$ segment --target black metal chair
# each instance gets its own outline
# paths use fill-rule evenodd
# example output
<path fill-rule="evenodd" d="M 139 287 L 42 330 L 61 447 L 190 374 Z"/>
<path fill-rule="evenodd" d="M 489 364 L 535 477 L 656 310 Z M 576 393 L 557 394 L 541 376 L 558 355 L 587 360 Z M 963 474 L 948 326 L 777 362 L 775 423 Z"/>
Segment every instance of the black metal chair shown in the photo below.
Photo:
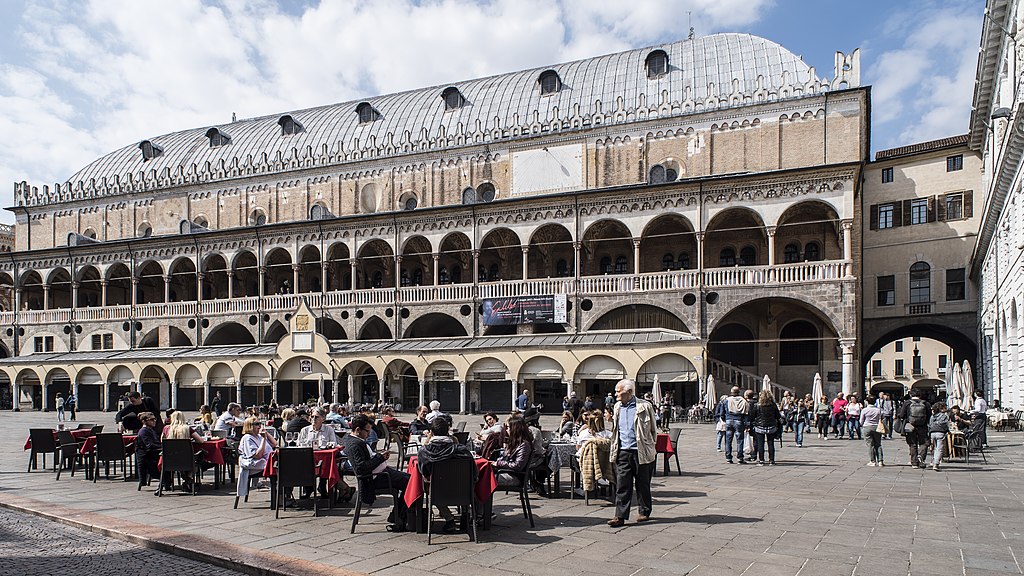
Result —
<path fill-rule="evenodd" d="M 409 450 L 410 444 L 402 439 L 401 434 L 394 433 L 392 439 L 393 444 L 397 445 L 397 470 L 402 471 L 408 463 L 411 457 L 416 455 L 416 450 L 411 451 Z"/>
<path fill-rule="evenodd" d="M 529 469 L 525 472 L 520 472 L 509 469 L 499 469 L 494 470 L 496 475 L 505 474 L 515 479 L 516 483 L 511 486 L 503 486 L 499 485 L 499 489 L 504 489 L 506 493 L 510 491 L 517 491 L 525 518 L 529 520 L 531 528 L 535 527 L 532 511 L 529 500 Z"/>
<path fill-rule="evenodd" d="M 468 443 L 469 437 L 470 432 L 459 431 L 461 432 L 455 432 L 450 435 L 457 440 L 458 444 L 464 445 Z"/>
<path fill-rule="evenodd" d="M 89 437 L 90 436 L 96 436 L 102 432 L 105 426 L 101 425 L 94 425 L 90 427 Z"/>
<path fill-rule="evenodd" d="M 470 537 L 470 541 L 477 541 L 477 533 L 475 524 L 476 512 L 474 488 L 474 478 L 475 462 L 470 459 L 448 459 L 435 462 L 431 464 L 431 474 L 427 496 L 428 521 L 427 525 L 428 545 L 431 544 L 434 505 L 461 507 L 463 517 L 466 521 L 467 531 Z M 470 516 L 465 516 L 468 510 Z"/>
<path fill-rule="evenodd" d="M 34 469 L 38 469 L 38 460 L 37 456 L 41 454 L 43 459 L 43 468 L 46 469 L 45 458 L 47 453 L 52 454 L 55 468 L 59 464 L 57 443 L 52 429 L 29 429 L 31 445 L 27 471 L 30 472 Z"/>
<path fill-rule="evenodd" d="M 173 475 L 177 473 L 183 481 L 188 478 L 191 482 L 191 494 L 196 495 L 197 486 L 201 480 L 200 469 L 197 465 L 197 457 L 201 457 L 202 452 L 195 452 L 191 439 L 164 439 L 162 443 L 162 465 L 161 474 L 163 478 L 170 474 L 173 488 Z M 157 490 L 157 495 L 162 496 L 164 484 L 161 478 L 160 485 Z"/>
<path fill-rule="evenodd" d="M 679 449 L 678 445 L 678 441 L 682 430 L 679 428 L 670 428 L 668 433 L 670 442 L 674 452 L 673 457 L 674 457 L 677 470 L 677 474 L 681 476 L 681 469 L 678 458 Z"/>
<path fill-rule="evenodd" d="M 233 508 L 237 509 L 242 494 L 244 494 L 244 500 L 247 504 L 249 493 L 253 490 L 253 482 L 263 478 L 263 470 L 250 470 L 240 466 L 237 478 L 236 493 Z"/>
<path fill-rule="evenodd" d="M 355 529 L 360 517 L 363 505 L 364 489 L 369 488 L 373 490 L 374 494 L 391 494 L 394 499 L 398 497 L 394 492 L 390 482 L 390 477 L 386 472 L 382 472 L 376 475 L 356 476 L 356 488 L 355 499 L 356 503 L 351 526 L 350 533 L 354 533 Z M 387 485 L 385 489 L 373 489 L 373 480 L 378 476 L 384 476 L 387 481 Z"/>
<path fill-rule="evenodd" d="M 88 467 L 84 461 L 84 457 L 80 451 L 83 442 L 77 442 L 69 430 L 60 430 L 58 432 L 59 448 L 59 460 L 56 466 L 56 475 L 55 479 L 59 480 L 62 470 L 70 463 L 71 475 L 73 477 L 78 464 L 81 462 L 88 475 Z"/>
<path fill-rule="evenodd" d="M 285 447 L 278 450 L 276 461 L 277 471 L 277 504 L 275 512 L 275 518 L 279 518 L 280 510 L 285 507 L 284 490 L 299 487 L 308 488 L 315 493 L 318 481 L 318 465 L 314 463 L 313 447 Z M 318 500 L 314 493 L 313 504 L 314 517 L 318 516 Z"/>
<path fill-rule="evenodd" d="M 100 463 L 103 462 L 106 464 L 106 478 L 110 479 L 110 464 L 114 463 L 116 474 L 116 465 L 120 461 L 124 481 L 128 481 L 128 467 L 129 459 L 122 435 L 118 433 L 96 434 L 96 447 L 94 461 L 93 482 L 95 483 L 99 475 Z"/>
<path fill-rule="evenodd" d="M 93 428 L 93 427 L 97 425 L 89 423 L 85 423 L 83 424 L 79 424 L 77 427 L 78 430 L 89 429 Z"/>

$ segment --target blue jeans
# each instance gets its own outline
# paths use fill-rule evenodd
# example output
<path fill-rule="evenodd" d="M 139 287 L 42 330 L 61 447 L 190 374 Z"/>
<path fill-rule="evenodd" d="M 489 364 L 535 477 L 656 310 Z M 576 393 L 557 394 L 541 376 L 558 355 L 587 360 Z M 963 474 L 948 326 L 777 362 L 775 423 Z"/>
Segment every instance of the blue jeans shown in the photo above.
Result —
<path fill-rule="evenodd" d="M 845 431 L 846 427 L 846 420 L 844 414 L 833 414 L 831 417 L 832 434 L 838 439 Z"/>
<path fill-rule="evenodd" d="M 732 461 L 733 457 L 733 438 L 736 437 L 737 455 L 739 460 L 744 462 L 744 445 L 745 427 L 741 419 L 726 418 L 726 457 L 727 461 Z"/>
<path fill-rule="evenodd" d="M 717 438 L 717 451 L 721 451 L 724 440 L 725 441 L 727 432 L 723 431 L 716 432 Z"/>
<path fill-rule="evenodd" d="M 805 428 L 807 427 L 807 422 L 803 419 L 797 419 L 794 425 L 795 431 L 795 442 L 798 446 L 802 445 Z"/>
<path fill-rule="evenodd" d="M 854 438 L 854 434 L 856 433 L 858 439 L 862 439 L 861 425 L 858 417 L 848 419 L 848 433 L 851 440 Z"/>
<path fill-rule="evenodd" d="M 893 414 L 883 415 L 883 420 L 885 424 L 887 432 L 884 436 L 891 439 L 893 436 L 893 422 L 894 418 Z"/>

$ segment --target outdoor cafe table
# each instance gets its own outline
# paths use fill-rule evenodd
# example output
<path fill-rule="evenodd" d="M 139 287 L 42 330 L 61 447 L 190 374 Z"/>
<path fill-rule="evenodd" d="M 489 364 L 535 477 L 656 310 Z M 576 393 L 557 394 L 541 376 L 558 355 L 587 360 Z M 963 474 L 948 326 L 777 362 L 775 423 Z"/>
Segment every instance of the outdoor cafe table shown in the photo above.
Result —
<path fill-rule="evenodd" d="M 670 468 L 669 462 L 671 457 L 676 453 L 668 434 L 659 433 L 656 438 L 656 452 L 663 455 L 664 467 L 664 475 L 668 475 Z"/>
<path fill-rule="evenodd" d="M 193 449 L 203 452 L 203 461 L 214 465 L 214 488 L 219 490 L 220 484 L 220 470 L 225 464 L 223 452 L 227 444 L 225 439 L 220 438 L 197 442 L 193 442 Z M 162 469 L 162 456 L 157 466 Z"/>
<path fill-rule="evenodd" d="M 85 428 L 87 429 L 78 429 L 70 431 L 72 435 L 76 441 L 80 441 L 89 437 L 91 429 Z M 24 450 L 29 450 L 31 447 L 31 438 L 29 437 L 26 441 L 24 446 Z M 53 435 L 55 442 L 57 439 L 57 431 L 53 430 Z"/>
<path fill-rule="evenodd" d="M 548 444 L 547 451 L 547 462 L 554 475 L 554 496 L 561 496 L 560 470 L 564 467 L 571 467 L 571 462 L 577 458 L 577 447 L 575 443 L 569 442 L 561 442 L 553 441 Z"/>
<path fill-rule="evenodd" d="M 410 516 L 409 520 L 421 533 L 426 531 L 426 519 L 428 515 L 425 510 L 420 514 L 421 509 L 426 503 L 425 499 L 424 482 L 417 465 L 418 460 L 417 456 L 411 456 L 409 463 L 408 472 L 410 476 L 404 496 L 404 500 L 409 510 Z M 482 529 L 490 529 L 493 494 L 498 487 L 492 463 L 484 458 L 476 458 L 475 462 L 477 469 L 478 477 L 474 486 L 475 497 L 482 505 L 481 511 L 484 519 Z"/>
<path fill-rule="evenodd" d="M 97 438 L 95 435 L 86 437 L 80 449 L 80 453 L 83 455 L 90 455 L 94 453 L 96 449 Z M 134 454 L 134 444 L 137 438 L 136 435 L 127 434 L 121 436 L 128 456 Z"/>
<path fill-rule="evenodd" d="M 329 449 L 317 450 L 313 451 L 314 465 L 320 464 L 318 471 L 319 477 L 326 479 L 328 490 L 333 490 L 341 478 L 341 471 L 340 467 L 343 459 L 341 446 Z M 272 510 L 276 508 L 277 486 L 277 472 L 276 465 L 277 449 L 269 454 L 263 474 L 264 477 L 270 478 L 271 486 L 270 504 Z"/>

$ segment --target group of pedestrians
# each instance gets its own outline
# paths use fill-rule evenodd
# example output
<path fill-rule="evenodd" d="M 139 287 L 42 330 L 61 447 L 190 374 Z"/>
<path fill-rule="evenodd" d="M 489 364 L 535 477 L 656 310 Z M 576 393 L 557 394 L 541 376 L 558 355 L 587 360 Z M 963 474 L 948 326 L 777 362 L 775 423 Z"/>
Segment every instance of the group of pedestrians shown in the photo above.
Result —
<path fill-rule="evenodd" d="M 756 458 L 759 466 L 776 464 L 775 440 L 782 432 L 786 422 L 770 391 L 762 391 L 755 402 L 753 390 L 747 390 L 741 397 L 739 387 L 733 387 L 729 396 L 723 396 L 716 408 L 715 413 L 718 429 L 718 450 L 722 452 L 722 441 L 725 441 L 726 462 L 733 463 L 733 446 L 735 441 L 737 460 L 741 465 L 747 463 L 745 449 L 746 437 L 749 433 L 754 443 L 752 453 Z"/>

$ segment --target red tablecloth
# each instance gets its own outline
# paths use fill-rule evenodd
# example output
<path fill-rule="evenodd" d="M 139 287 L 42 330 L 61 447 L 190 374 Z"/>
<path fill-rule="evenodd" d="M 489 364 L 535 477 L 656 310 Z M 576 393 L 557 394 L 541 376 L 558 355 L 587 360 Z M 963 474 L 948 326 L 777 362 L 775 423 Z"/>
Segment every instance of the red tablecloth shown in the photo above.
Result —
<path fill-rule="evenodd" d="M 656 452 L 671 455 L 675 453 L 675 451 L 673 447 L 668 434 L 658 434 L 656 440 Z"/>
<path fill-rule="evenodd" d="M 80 453 L 84 455 L 91 454 L 95 452 L 97 440 L 97 436 L 88 436 L 84 441 L 80 449 Z M 134 435 L 122 435 L 123 442 L 127 450 L 127 454 L 130 455 L 134 453 L 134 443 L 137 437 Z"/>
<path fill-rule="evenodd" d="M 203 457 L 205 462 L 216 465 L 225 465 L 222 449 L 226 446 L 226 439 L 218 439 L 216 440 L 211 440 L 200 443 L 193 441 L 193 448 L 204 453 Z M 162 469 L 162 455 L 158 463 L 158 467 Z"/>
<path fill-rule="evenodd" d="M 475 485 L 475 493 L 478 500 L 484 502 L 490 499 L 497 488 L 497 482 L 491 462 L 484 458 L 476 458 L 475 461 L 478 473 L 478 478 Z M 412 507 L 424 494 L 423 479 L 418 469 L 416 455 L 409 460 L 408 470 L 410 477 L 404 496 L 407 506 Z"/>
<path fill-rule="evenodd" d="M 70 432 L 77 442 L 78 441 L 88 438 L 91 431 L 91 429 L 77 429 Z M 31 447 L 31 438 L 28 438 L 24 446 L 24 450 L 29 450 Z M 57 431 L 53 429 L 53 435 L 55 442 L 57 439 Z"/>
<path fill-rule="evenodd" d="M 341 454 L 342 450 L 339 446 L 333 449 L 315 450 L 313 454 L 314 458 L 314 466 L 318 463 L 322 463 L 319 469 L 319 477 L 327 479 L 328 489 L 333 489 L 336 484 L 340 481 L 340 470 L 339 465 L 341 461 Z M 277 452 L 275 449 L 269 456 L 267 460 L 267 464 L 264 470 L 264 477 L 270 477 L 276 475 L 275 463 Z"/>

